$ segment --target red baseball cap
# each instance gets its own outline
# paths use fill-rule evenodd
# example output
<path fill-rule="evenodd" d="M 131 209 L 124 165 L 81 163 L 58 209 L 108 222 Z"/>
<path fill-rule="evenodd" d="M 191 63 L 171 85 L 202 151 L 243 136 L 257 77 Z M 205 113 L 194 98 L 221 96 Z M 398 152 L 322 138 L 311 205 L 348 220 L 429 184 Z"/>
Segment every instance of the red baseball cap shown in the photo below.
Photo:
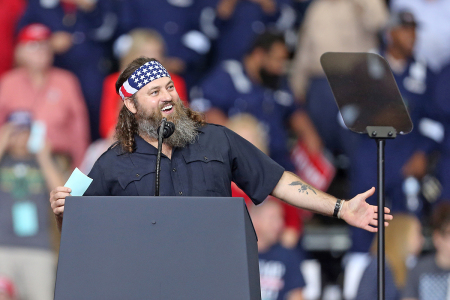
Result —
<path fill-rule="evenodd" d="M 32 41 L 45 41 L 49 39 L 51 34 L 51 33 L 50 29 L 46 26 L 42 24 L 36 23 L 25 26 L 20 32 L 19 32 L 17 41 L 19 42 L 17 43 L 24 43 Z"/>
<path fill-rule="evenodd" d="M 0 293 L 4 293 L 10 297 L 13 298 L 15 298 L 16 294 L 15 293 L 15 287 L 13 282 L 9 279 L 5 277 L 1 277 L 0 275 Z"/>

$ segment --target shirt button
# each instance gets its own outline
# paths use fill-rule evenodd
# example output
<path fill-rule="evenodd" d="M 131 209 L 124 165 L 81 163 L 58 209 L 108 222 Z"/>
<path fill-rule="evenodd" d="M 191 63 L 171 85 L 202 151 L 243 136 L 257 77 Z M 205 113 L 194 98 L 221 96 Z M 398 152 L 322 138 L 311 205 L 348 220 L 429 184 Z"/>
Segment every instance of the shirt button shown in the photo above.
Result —
<path fill-rule="evenodd" d="M 209 159 L 205 156 L 204 159 L 207 160 Z"/>
<path fill-rule="evenodd" d="M 136 173 L 136 177 L 139 177 L 141 175 L 137 174 Z"/>
<path fill-rule="evenodd" d="M 172 168 L 174 169 L 171 171 L 176 172 L 176 168 Z"/>
<path fill-rule="evenodd" d="M 179 194 L 180 195 L 184 194 L 180 191 Z"/>

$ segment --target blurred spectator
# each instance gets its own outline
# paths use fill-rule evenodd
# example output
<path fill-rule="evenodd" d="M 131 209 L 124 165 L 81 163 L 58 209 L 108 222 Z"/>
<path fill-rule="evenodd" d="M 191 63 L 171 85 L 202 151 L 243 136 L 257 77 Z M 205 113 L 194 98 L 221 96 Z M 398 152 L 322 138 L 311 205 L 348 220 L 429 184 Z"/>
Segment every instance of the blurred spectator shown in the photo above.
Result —
<path fill-rule="evenodd" d="M 400 292 L 404 287 L 406 283 L 406 278 L 411 262 L 416 260 L 422 249 L 423 239 L 420 222 L 415 216 L 404 214 L 396 214 L 386 229 L 385 242 L 385 253 L 386 257 L 385 268 L 385 300 L 395 300 L 400 299 Z M 371 250 L 372 257 L 369 264 L 363 273 L 355 300 L 366 300 L 377 299 L 377 239 L 374 239 Z"/>
<path fill-rule="evenodd" d="M 383 27 L 387 21 L 388 13 L 384 0 L 316 0 L 311 3 L 306 12 L 302 27 L 299 33 L 299 41 L 292 67 L 290 82 L 293 91 L 296 98 L 306 102 L 307 110 L 325 145 L 332 153 L 350 153 L 353 146 L 348 139 L 341 126 L 338 122 L 338 109 L 320 63 L 320 57 L 323 53 L 331 51 L 344 52 L 365 52 L 378 46 L 377 34 Z"/>
<path fill-rule="evenodd" d="M 160 34 L 153 30 L 147 29 L 134 29 L 128 34 L 121 37 L 116 43 L 116 51 L 120 58 L 120 69 L 122 70 L 133 60 L 138 57 L 143 56 L 156 59 L 165 65 L 167 59 L 165 56 L 166 49 L 164 40 Z M 106 77 L 103 86 L 103 91 L 100 116 L 100 133 L 102 138 L 106 138 L 110 136 L 115 127 L 120 109 L 124 103 L 115 90 L 115 83 L 119 76 L 120 72 L 116 72 Z M 174 81 L 175 87 L 181 99 L 188 106 L 188 98 L 185 81 L 178 75 L 170 73 L 172 80 Z"/>
<path fill-rule="evenodd" d="M 16 296 L 15 287 L 12 281 L 5 277 L 0 276 L 0 300 L 17 300 Z"/>
<path fill-rule="evenodd" d="M 53 152 L 67 155 L 75 167 L 79 165 L 89 142 L 88 123 L 86 108 L 76 76 L 67 71 L 52 67 L 53 55 L 49 42 L 50 32 L 48 28 L 40 24 L 33 24 L 23 28 L 19 34 L 16 55 L 20 67 L 10 71 L 4 75 L 0 82 L 0 124 L 5 123 L 6 116 L 14 111 L 21 110 L 31 111 L 33 119 L 42 121 L 46 125 L 48 137 Z"/>
<path fill-rule="evenodd" d="M 194 88 L 191 95 L 192 99 L 191 104 L 195 109 L 206 113 L 207 122 L 219 124 L 225 124 L 227 118 L 239 113 L 249 113 L 258 119 L 263 125 L 269 140 L 269 151 L 271 157 L 289 171 L 295 171 L 294 167 L 289 154 L 287 142 L 288 138 L 288 129 L 291 128 L 299 138 L 303 139 L 312 153 L 321 151 L 321 142 L 306 113 L 298 107 L 284 77 L 288 53 L 282 36 L 270 33 L 266 33 L 259 36 L 250 51 L 245 56 L 242 61 L 228 60 L 223 62 L 213 70 L 199 88 Z"/>
<path fill-rule="evenodd" d="M 255 117 L 249 114 L 242 113 L 244 114 L 237 114 L 229 118 L 226 126 L 250 142 L 265 154 L 269 154 L 268 149 L 267 136 L 262 126 Z M 279 241 L 287 248 L 293 248 L 297 245 L 302 229 L 302 223 L 299 217 L 305 214 L 301 214 L 299 209 L 283 202 L 280 202 L 283 208 L 285 225 Z M 250 198 L 233 182 L 231 187 L 233 197 L 243 197 L 248 207 L 253 205 L 253 204 Z"/>
<path fill-rule="evenodd" d="M 402 294 L 404 300 L 414 300 L 448 299 L 450 296 L 450 210 L 450 202 L 445 202 L 437 206 L 433 214 L 431 219 L 433 231 L 432 236 L 434 246 L 437 251 L 433 254 L 425 257 L 420 260 L 415 267 L 409 274 L 405 288 Z"/>
<path fill-rule="evenodd" d="M 119 7 L 119 25 L 122 33 L 126 33 L 136 28 L 146 28 L 156 30 L 163 38 L 167 46 L 167 58 L 164 65 L 170 73 L 182 74 L 189 85 L 192 85 L 195 79 L 199 77 L 198 71 L 204 66 L 206 55 L 210 49 L 210 42 L 206 35 L 200 30 L 200 20 L 202 12 L 205 7 L 209 6 L 209 2 L 217 0 L 204 0 L 200 1 L 186 0 L 121 0 Z"/>
<path fill-rule="evenodd" d="M 440 0 L 391 0 L 390 6 L 393 12 L 397 12 L 406 10 L 412 12 L 417 19 L 418 24 L 417 37 L 417 42 L 415 48 L 415 53 L 417 58 L 425 61 L 433 71 L 438 72 L 442 67 L 450 62 L 450 1 Z"/>
<path fill-rule="evenodd" d="M 280 32 L 283 32 L 289 49 L 292 51 L 296 41 L 295 32 L 295 26 L 297 19 L 296 10 L 293 8 L 294 0 L 217 0 L 215 25 L 218 32 L 214 46 L 214 61 L 216 64 L 228 59 L 240 60 L 247 53 L 256 37 L 269 29 L 274 29 Z"/>
<path fill-rule="evenodd" d="M 441 155 L 437 167 L 438 177 L 442 186 L 442 192 L 439 199 L 450 200 L 450 83 L 450 64 L 449 64 L 443 68 L 439 74 L 438 74 L 434 91 L 434 102 L 432 106 L 432 114 L 443 124 L 444 128 L 443 132 L 437 128 L 434 131 L 439 138 L 443 138 L 441 141 Z"/>
<path fill-rule="evenodd" d="M 113 5 L 114 1 L 108 0 L 48 0 L 44 1 L 36 0 L 29 0 L 27 8 L 19 24 L 19 28 L 34 23 L 40 23 L 49 27 L 52 32 L 52 46 L 55 52 L 55 66 L 72 71 L 79 79 L 84 97 L 88 108 L 91 134 L 92 139 L 96 140 L 98 136 L 101 90 L 104 78 L 109 72 L 111 52 L 111 42 L 116 31 L 117 19 Z"/>
<path fill-rule="evenodd" d="M 259 265 L 261 284 L 261 299 L 268 300 L 302 300 L 302 290 L 306 284 L 300 271 L 300 259 L 295 251 L 285 248 L 279 243 L 281 234 L 283 227 L 283 211 L 279 202 L 273 199 L 269 198 L 262 204 L 250 207 L 250 213 L 252 220 L 258 239 L 258 247 Z"/>
<path fill-rule="evenodd" d="M 24 10 L 26 5 L 25 0 L 0 0 L 0 39 L 2 42 L 2 47 L 0 47 L 0 77 L 7 71 L 11 69 L 13 65 L 13 60 L 14 46 L 15 42 L 14 35 L 16 26 Z"/>
<path fill-rule="evenodd" d="M 386 164 L 385 169 L 386 178 L 385 190 L 386 204 L 393 213 L 406 212 L 420 215 L 424 200 L 420 193 L 420 181 L 427 172 L 428 164 L 427 155 L 439 145 L 431 139 L 434 129 L 429 129 L 426 124 L 437 123 L 430 119 L 427 112 L 433 97 L 433 86 L 435 79 L 431 71 L 422 63 L 414 58 L 412 52 L 415 40 L 415 31 L 416 25 L 413 15 L 405 12 L 392 15 L 387 32 L 387 47 L 381 53 L 389 63 L 393 72 L 394 78 L 411 117 L 412 121 L 415 127 L 411 133 L 386 142 L 385 155 Z M 358 135 L 359 142 L 351 158 L 350 176 L 351 194 L 377 185 L 377 150 L 372 139 L 365 135 Z M 351 250 L 357 252 L 367 252 L 374 235 L 351 227 L 353 245 Z M 372 197 L 367 201 L 372 204 L 376 204 L 376 198 Z"/>
<path fill-rule="evenodd" d="M 20 111 L 10 114 L 7 123 L 0 128 L 0 273 L 5 275 L 14 280 L 17 286 L 21 299 L 32 300 L 45 300 L 52 299 L 55 269 L 55 257 L 50 248 L 50 225 L 50 212 L 47 200 L 49 191 L 62 184 L 62 177 L 52 160 L 49 146 L 44 139 L 42 148 L 35 154 L 30 151 L 30 138 L 31 116 L 29 112 Z"/>

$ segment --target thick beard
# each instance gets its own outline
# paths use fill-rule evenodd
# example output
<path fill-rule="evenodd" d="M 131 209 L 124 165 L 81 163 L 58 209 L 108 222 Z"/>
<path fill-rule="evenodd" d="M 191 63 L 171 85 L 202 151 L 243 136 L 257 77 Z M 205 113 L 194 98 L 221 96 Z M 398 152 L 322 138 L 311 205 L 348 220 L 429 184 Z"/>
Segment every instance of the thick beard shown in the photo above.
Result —
<path fill-rule="evenodd" d="M 271 73 L 267 71 L 263 68 L 262 67 L 259 73 L 262 81 L 262 85 L 270 89 L 274 90 L 278 90 L 280 87 L 281 76 L 274 74 Z"/>
<path fill-rule="evenodd" d="M 170 103 L 174 106 L 174 110 L 171 115 L 167 117 L 167 120 L 173 122 L 175 125 L 175 131 L 170 137 L 164 140 L 164 143 L 172 148 L 177 147 L 181 148 L 186 146 L 186 145 L 194 143 L 198 135 L 197 127 L 198 127 L 197 123 L 193 120 L 189 118 L 186 112 L 186 109 L 180 100 Z M 163 117 L 161 112 L 159 109 L 148 114 L 139 105 L 136 100 L 137 111 L 136 118 L 138 125 L 138 131 L 141 136 L 145 136 L 149 138 L 158 140 L 158 135 L 157 130 L 161 123 Z"/>

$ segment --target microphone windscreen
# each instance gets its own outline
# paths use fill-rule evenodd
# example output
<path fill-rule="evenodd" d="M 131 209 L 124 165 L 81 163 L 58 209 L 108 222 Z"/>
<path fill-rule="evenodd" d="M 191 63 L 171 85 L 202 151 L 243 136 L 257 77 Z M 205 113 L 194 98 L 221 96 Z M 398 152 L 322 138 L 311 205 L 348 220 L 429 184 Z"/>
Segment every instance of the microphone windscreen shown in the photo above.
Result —
<path fill-rule="evenodd" d="M 167 138 L 171 136 L 175 130 L 175 126 L 173 122 L 167 121 L 165 124 L 163 131 L 163 138 Z"/>

